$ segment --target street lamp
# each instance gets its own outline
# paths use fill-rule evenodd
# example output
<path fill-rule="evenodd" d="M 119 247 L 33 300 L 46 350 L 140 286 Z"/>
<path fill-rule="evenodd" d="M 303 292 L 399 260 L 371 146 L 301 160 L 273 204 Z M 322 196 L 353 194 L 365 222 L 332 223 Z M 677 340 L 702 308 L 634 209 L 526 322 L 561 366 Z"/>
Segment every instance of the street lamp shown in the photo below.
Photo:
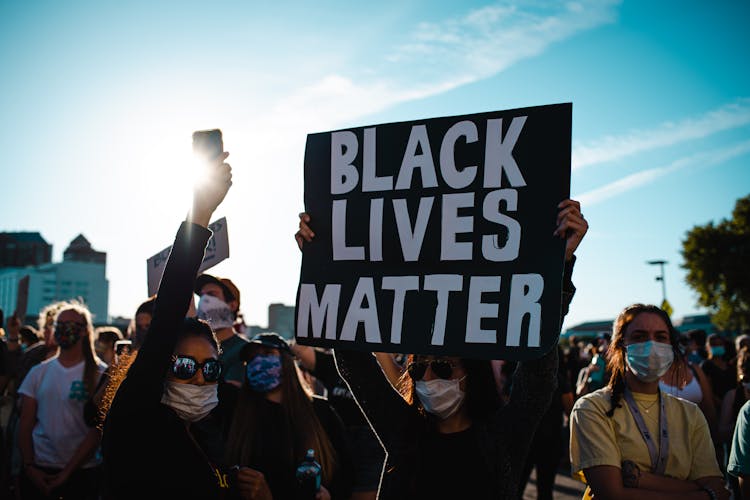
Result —
<path fill-rule="evenodd" d="M 662 308 L 666 310 L 665 306 L 669 306 L 666 297 L 666 287 L 664 275 L 664 265 L 668 263 L 667 261 L 663 260 L 652 260 L 647 262 L 647 264 L 652 265 L 660 265 L 660 275 L 655 277 L 655 281 L 661 281 L 662 287 L 662 293 L 663 299 L 662 304 Z"/>

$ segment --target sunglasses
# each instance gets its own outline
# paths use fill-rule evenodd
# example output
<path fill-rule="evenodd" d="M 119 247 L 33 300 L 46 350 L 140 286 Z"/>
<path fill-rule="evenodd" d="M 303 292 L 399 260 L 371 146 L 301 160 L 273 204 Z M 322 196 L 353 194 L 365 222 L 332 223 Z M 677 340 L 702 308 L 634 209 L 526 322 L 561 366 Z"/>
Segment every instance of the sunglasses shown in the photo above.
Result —
<path fill-rule="evenodd" d="M 219 360 L 211 358 L 201 363 L 191 356 L 177 355 L 172 357 L 172 365 L 171 370 L 173 375 L 177 378 L 183 380 L 189 380 L 195 376 L 199 369 L 202 370 L 203 377 L 206 382 L 217 382 L 222 372 L 222 366 Z"/>
<path fill-rule="evenodd" d="M 415 381 L 420 380 L 423 378 L 427 369 L 428 365 L 436 376 L 442 379 L 450 379 L 452 374 L 453 369 L 456 365 L 455 363 L 445 360 L 433 360 L 431 361 L 421 361 L 409 363 L 407 367 L 407 371 L 410 377 Z"/>

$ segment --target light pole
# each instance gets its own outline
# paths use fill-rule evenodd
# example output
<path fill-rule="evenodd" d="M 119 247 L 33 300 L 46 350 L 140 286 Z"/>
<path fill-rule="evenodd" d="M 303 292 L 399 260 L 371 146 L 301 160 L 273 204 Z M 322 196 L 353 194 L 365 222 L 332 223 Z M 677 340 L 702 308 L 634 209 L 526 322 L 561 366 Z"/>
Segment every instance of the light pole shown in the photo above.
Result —
<path fill-rule="evenodd" d="M 660 265 L 660 275 L 655 278 L 656 281 L 661 281 L 662 286 L 663 304 L 667 303 L 666 294 L 666 288 L 664 276 L 664 264 L 669 263 L 664 260 L 652 260 L 647 262 L 647 264 L 652 265 Z"/>

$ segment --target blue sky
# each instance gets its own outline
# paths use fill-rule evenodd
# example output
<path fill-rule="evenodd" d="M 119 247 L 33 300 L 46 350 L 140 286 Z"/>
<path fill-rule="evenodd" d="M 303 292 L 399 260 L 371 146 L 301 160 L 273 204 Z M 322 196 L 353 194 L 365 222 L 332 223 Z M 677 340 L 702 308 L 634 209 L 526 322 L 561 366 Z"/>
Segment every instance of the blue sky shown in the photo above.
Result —
<path fill-rule="evenodd" d="M 3 189 L 1 230 L 38 230 L 52 244 L 56 260 L 74 236 L 82 232 L 97 249 L 107 251 L 111 314 L 130 316 L 146 293 L 145 259 L 169 244 L 187 206 L 191 131 L 222 127 L 236 182 L 216 217 L 227 215 L 232 256 L 213 271 L 232 278 L 242 290 L 242 308 L 251 323 L 265 325 L 268 302 L 294 303 L 300 258 L 292 237 L 302 202 L 302 160 L 306 133 L 338 128 L 573 101 L 573 196 L 581 200 L 591 229 L 580 249 L 574 280 L 579 289 L 565 326 L 588 320 L 611 318 L 630 302 L 660 303 L 662 290 L 646 260 L 665 258 L 667 294 L 677 317 L 699 311 L 681 270 L 680 242 L 689 227 L 728 217 L 737 198 L 750 193 L 750 70 L 747 63 L 749 2 L 636 1 L 522 2 L 271 2 L 71 2 L 1 1 L 0 8 L 0 183 Z"/>

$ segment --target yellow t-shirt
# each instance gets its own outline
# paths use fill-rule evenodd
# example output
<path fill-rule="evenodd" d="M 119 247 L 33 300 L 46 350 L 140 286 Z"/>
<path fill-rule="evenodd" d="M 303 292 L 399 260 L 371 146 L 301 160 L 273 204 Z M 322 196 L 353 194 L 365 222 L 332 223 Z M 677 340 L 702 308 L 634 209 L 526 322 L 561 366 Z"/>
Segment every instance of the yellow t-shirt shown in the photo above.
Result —
<path fill-rule="evenodd" d="M 636 463 L 641 470 L 651 471 L 651 461 L 647 446 L 624 398 L 620 400 L 621 407 L 616 409 L 612 418 L 605 414 L 611 407 L 609 387 L 588 394 L 578 400 L 572 411 L 570 419 L 570 449 L 571 469 L 573 476 L 585 483 L 584 469 L 604 465 L 620 468 L 623 460 L 630 460 Z M 692 481 L 702 477 L 721 476 L 707 423 L 700 409 L 693 403 L 663 393 L 669 436 L 669 447 L 665 475 L 675 478 Z M 652 437 L 657 441 L 657 450 L 661 443 L 658 430 L 659 410 L 658 394 L 633 393 L 633 397 L 641 412 Z M 588 490 L 584 498 L 588 497 Z"/>

